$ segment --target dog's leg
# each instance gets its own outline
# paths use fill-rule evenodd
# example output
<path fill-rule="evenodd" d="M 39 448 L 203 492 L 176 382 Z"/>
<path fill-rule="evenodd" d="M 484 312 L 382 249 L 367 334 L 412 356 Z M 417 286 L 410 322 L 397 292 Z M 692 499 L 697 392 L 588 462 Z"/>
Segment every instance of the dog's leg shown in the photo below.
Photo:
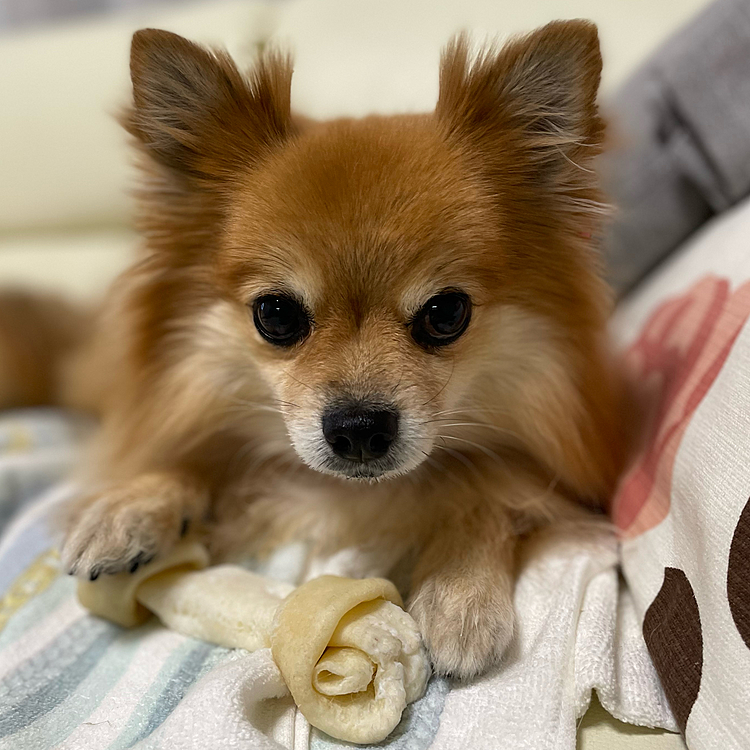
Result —
<path fill-rule="evenodd" d="M 108 485 L 95 493 L 82 497 L 69 508 L 66 519 L 66 534 L 62 551 L 63 562 L 71 574 L 93 579 L 102 574 L 115 573 L 124 570 L 134 571 L 157 555 L 166 551 L 184 534 L 192 521 L 200 520 L 207 508 L 208 492 L 194 481 L 178 472 L 155 472 L 140 475 L 130 480 Z"/>
<path fill-rule="evenodd" d="M 501 510 L 478 507 L 459 518 L 453 518 L 437 529 L 419 557 L 413 576 L 409 610 L 419 625 L 437 672 L 463 678 L 479 674 L 499 659 L 512 639 L 514 626 L 513 593 L 515 539 L 508 519 Z"/>

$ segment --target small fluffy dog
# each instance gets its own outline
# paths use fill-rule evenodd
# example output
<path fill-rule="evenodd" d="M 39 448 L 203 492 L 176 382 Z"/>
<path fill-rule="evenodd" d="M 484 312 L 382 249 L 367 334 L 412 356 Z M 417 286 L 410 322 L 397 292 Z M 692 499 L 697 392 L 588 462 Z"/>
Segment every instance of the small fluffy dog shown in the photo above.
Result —
<path fill-rule="evenodd" d="M 472 54 L 464 36 L 449 44 L 441 63 L 439 100 L 432 114 L 314 122 L 290 114 L 291 61 L 280 54 L 265 54 L 245 76 L 225 53 L 209 51 L 173 34 L 152 29 L 135 33 L 132 46 L 133 103 L 123 121 L 136 143 L 143 175 L 139 220 L 146 245 L 141 260 L 112 286 L 92 335 L 66 333 L 32 357 L 6 345 L 6 369 L 24 375 L 38 402 L 56 386 L 37 366 L 46 357 L 65 354 L 63 403 L 96 408 L 103 417 L 85 493 L 69 511 L 62 557 L 73 574 L 90 578 L 135 568 L 169 549 L 189 528 L 204 535 L 216 559 L 302 537 L 327 553 L 353 545 L 371 550 L 381 575 L 409 562 L 408 607 L 421 629 L 437 671 L 463 677 L 479 674 L 500 657 L 512 637 L 514 562 L 519 537 L 541 525 L 578 517 L 584 505 L 600 505 L 612 491 L 626 454 L 624 391 L 609 358 L 604 331 L 610 304 L 595 250 L 604 211 L 592 166 L 604 136 L 595 101 L 602 63 L 594 24 L 556 21 L 503 47 Z M 49 332 L 62 324 L 36 307 L 23 319 Z"/>

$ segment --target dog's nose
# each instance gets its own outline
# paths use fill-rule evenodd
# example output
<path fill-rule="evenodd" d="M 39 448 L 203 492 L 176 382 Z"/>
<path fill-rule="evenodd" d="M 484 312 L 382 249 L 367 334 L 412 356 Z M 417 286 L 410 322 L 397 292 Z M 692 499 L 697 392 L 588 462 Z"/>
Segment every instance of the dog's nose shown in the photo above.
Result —
<path fill-rule="evenodd" d="M 325 438 L 339 457 L 356 462 L 364 462 L 384 457 L 397 435 L 398 427 L 398 414 L 391 410 L 373 410 L 349 407 L 329 411 L 323 418 L 323 431 Z"/>

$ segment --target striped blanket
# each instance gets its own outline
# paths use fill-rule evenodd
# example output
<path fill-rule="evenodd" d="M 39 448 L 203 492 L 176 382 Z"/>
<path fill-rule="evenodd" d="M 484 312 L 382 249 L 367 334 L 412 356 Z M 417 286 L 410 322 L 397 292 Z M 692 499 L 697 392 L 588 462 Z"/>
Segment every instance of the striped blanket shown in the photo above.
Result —
<path fill-rule="evenodd" d="M 347 746 L 311 728 L 278 686 L 277 673 L 267 650 L 252 654 L 220 648 L 170 632 L 153 621 L 131 632 L 87 614 L 74 599 L 75 581 L 61 573 L 49 524 L 50 515 L 75 489 L 61 480 L 74 458 L 78 424 L 69 416 L 49 410 L 0 415 L 0 742 L 0 750 L 123 750 L 127 748 L 177 750 L 279 750 L 330 750 Z M 381 746 L 390 750 L 420 750 L 428 748 L 521 748 L 571 750 L 575 747 L 577 718 L 585 712 L 593 688 L 611 714 L 633 723 L 674 729 L 675 725 L 645 649 L 631 599 L 618 585 L 616 542 L 605 534 L 588 542 L 552 537 L 524 563 L 516 594 L 519 624 L 517 637 L 506 662 L 482 680 L 460 686 L 434 677 L 424 697 L 408 708 L 398 729 Z M 288 548 L 265 563 L 261 572 L 294 582 L 304 558 L 299 549 Z"/>

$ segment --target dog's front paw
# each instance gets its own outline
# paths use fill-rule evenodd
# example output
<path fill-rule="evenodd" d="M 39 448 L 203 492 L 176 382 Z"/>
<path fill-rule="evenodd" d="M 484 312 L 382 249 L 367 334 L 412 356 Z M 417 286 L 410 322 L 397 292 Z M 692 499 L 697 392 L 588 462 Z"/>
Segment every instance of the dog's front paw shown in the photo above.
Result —
<path fill-rule="evenodd" d="M 157 555 L 168 551 L 186 530 L 191 518 L 198 510 L 201 504 L 196 488 L 169 475 L 149 474 L 124 483 L 111 485 L 96 494 L 81 499 L 74 507 L 70 515 L 62 551 L 63 564 L 71 574 L 94 580 L 101 574 L 112 574 L 127 570 L 133 572 L 150 561 Z"/>
<path fill-rule="evenodd" d="M 436 672 L 459 678 L 469 678 L 482 673 L 500 659 L 512 639 L 514 628 L 514 615 L 510 587 L 490 581 L 474 581 L 464 578 L 437 574 L 422 581 L 411 597 L 409 610 L 419 626 Z"/>

